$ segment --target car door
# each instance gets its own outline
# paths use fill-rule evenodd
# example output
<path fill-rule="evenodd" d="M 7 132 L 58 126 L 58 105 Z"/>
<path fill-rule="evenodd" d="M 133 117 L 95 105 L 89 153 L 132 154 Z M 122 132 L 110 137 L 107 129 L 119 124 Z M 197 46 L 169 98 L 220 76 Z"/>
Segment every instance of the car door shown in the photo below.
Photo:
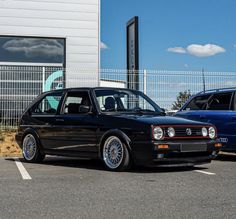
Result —
<path fill-rule="evenodd" d="M 57 139 L 58 144 L 55 145 L 53 149 L 58 150 L 62 152 L 73 153 L 78 153 L 82 156 L 97 156 L 98 149 L 97 142 L 97 116 L 92 105 L 91 99 L 88 91 L 84 91 L 72 91 L 67 93 L 64 99 L 61 110 L 60 114 L 56 117 L 55 124 Z"/>
<path fill-rule="evenodd" d="M 58 111 L 59 105 L 62 98 L 63 92 L 59 91 L 55 92 L 52 92 L 44 96 L 36 103 L 33 106 L 29 111 L 30 115 L 30 119 L 29 126 L 34 129 L 37 133 L 40 139 L 41 144 L 43 145 L 44 149 L 49 149 L 53 147 L 54 147 L 55 134 L 55 130 L 54 127 L 56 115 Z"/>

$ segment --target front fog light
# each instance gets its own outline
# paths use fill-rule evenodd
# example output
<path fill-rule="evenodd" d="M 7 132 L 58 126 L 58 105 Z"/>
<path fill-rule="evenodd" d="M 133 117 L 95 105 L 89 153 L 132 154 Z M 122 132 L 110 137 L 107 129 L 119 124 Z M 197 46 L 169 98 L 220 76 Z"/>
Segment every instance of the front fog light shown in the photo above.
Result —
<path fill-rule="evenodd" d="M 159 140 L 163 138 L 164 134 L 163 130 L 162 129 L 162 128 L 157 126 L 157 128 L 156 126 L 153 130 L 153 135 L 154 139 Z"/>
<path fill-rule="evenodd" d="M 170 127 L 169 127 L 167 131 L 169 137 L 174 137 L 175 136 L 175 132 L 174 128 Z"/>
<path fill-rule="evenodd" d="M 216 131 L 214 127 L 210 127 L 209 130 L 209 136 L 212 140 L 213 139 L 216 137 Z"/>
<path fill-rule="evenodd" d="M 208 133 L 207 128 L 203 127 L 202 130 L 202 136 L 205 137 L 209 134 Z"/>

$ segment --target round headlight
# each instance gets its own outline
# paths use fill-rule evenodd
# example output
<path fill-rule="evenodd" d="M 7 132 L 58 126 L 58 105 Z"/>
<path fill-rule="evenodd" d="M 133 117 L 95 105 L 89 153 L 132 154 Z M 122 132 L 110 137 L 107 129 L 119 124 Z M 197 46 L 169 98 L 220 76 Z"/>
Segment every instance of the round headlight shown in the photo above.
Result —
<path fill-rule="evenodd" d="M 173 127 L 169 127 L 167 131 L 169 137 L 174 137 L 175 135 L 175 131 Z"/>
<path fill-rule="evenodd" d="M 212 139 L 214 139 L 216 135 L 216 131 L 214 127 L 210 127 L 209 130 L 209 137 Z"/>
<path fill-rule="evenodd" d="M 163 138 L 164 134 L 164 133 L 161 127 L 155 127 L 153 130 L 153 135 L 154 139 L 159 140 Z"/>
<path fill-rule="evenodd" d="M 209 134 L 208 133 L 207 128 L 203 127 L 202 130 L 202 136 L 205 137 Z"/>

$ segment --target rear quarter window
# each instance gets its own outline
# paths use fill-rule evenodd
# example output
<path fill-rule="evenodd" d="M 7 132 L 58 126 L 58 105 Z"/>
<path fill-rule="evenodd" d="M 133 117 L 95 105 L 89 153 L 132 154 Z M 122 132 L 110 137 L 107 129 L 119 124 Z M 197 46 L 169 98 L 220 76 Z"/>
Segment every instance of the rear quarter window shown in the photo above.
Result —
<path fill-rule="evenodd" d="M 232 97 L 233 93 L 232 92 L 228 92 L 226 93 L 222 93 L 214 94 L 210 100 L 207 107 L 207 110 L 230 110 L 231 106 Z"/>
<path fill-rule="evenodd" d="M 33 113 L 31 114 L 44 115 L 52 115 L 56 114 L 59 104 L 60 101 L 62 96 L 62 92 L 58 92 L 60 93 L 55 93 L 49 94 L 47 95 L 34 106 L 31 111 Z"/>

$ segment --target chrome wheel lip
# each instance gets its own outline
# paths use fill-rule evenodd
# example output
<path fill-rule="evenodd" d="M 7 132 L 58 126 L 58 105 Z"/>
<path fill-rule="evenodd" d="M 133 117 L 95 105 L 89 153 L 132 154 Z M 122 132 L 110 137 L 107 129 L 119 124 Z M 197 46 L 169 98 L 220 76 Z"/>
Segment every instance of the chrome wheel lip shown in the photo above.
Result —
<path fill-rule="evenodd" d="M 114 136 L 110 136 L 105 142 L 103 149 L 103 159 L 106 165 L 111 169 L 115 169 L 119 167 L 123 160 L 124 156 L 124 150 L 123 145 L 119 138 Z"/>
<path fill-rule="evenodd" d="M 23 145 L 22 149 L 24 158 L 29 161 L 30 161 L 35 157 L 37 149 L 37 145 L 35 137 L 31 134 L 27 134 L 29 135 L 26 135 L 23 141 Z"/>

